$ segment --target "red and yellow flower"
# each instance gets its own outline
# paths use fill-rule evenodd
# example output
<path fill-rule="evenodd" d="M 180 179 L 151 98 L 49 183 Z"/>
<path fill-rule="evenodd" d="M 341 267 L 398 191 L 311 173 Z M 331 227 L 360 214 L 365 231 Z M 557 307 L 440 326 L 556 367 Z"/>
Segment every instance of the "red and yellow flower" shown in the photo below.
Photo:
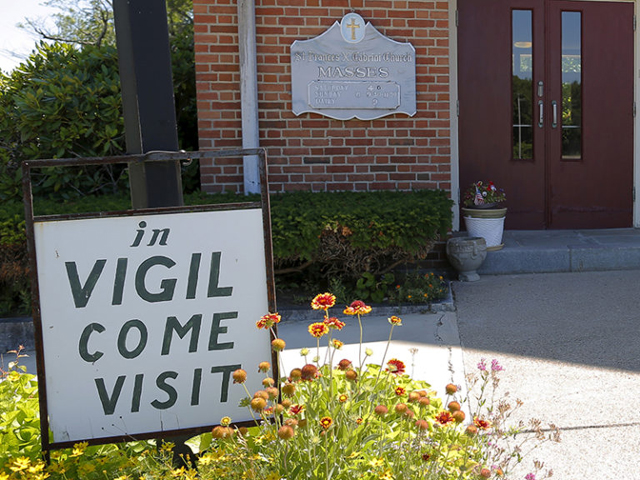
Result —
<path fill-rule="evenodd" d="M 368 306 L 363 301 L 357 300 L 352 302 L 350 306 L 346 307 L 343 313 L 347 315 L 362 315 L 370 313 L 372 311 L 372 307 Z"/>
<path fill-rule="evenodd" d="M 402 319 L 396 316 L 392 316 L 388 318 L 389 323 L 394 326 L 402 326 Z"/>
<path fill-rule="evenodd" d="M 329 332 L 329 327 L 323 322 L 315 322 L 317 323 L 312 323 L 308 328 L 309 333 L 315 338 L 319 338 L 325 335 Z"/>
<path fill-rule="evenodd" d="M 443 411 L 438 414 L 437 414 L 435 418 L 437 422 L 441 425 L 446 425 L 454 421 L 454 419 L 452 415 L 449 411 Z"/>
<path fill-rule="evenodd" d="M 406 369 L 405 363 L 400 360 L 393 358 L 387 362 L 387 371 L 393 374 L 400 375 L 404 374 Z"/>
<path fill-rule="evenodd" d="M 336 297 L 332 293 L 324 292 L 326 293 L 316 295 L 316 296 L 311 303 L 311 307 L 315 310 L 327 310 L 335 305 Z"/>
<path fill-rule="evenodd" d="M 270 314 L 263 315 L 260 319 L 256 324 L 257 328 L 262 329 L 270 329 L 273 325 L 278 324 L 281 320 L 281 316 L 277 313 L 268 313 Z"/>
<path fill-rule="evenodd" d="M 327 429 L 332 425 L 333 421 L 331 418 L 332 417 L 323 417 L 320 421 L 321 426 L 326 430 Z"/>
<path fill-rule="evenodd" d="M 345 322 L 340 321 L 338 318 L 334 317 L 324 318 L 326 319 L 322 322 L 325 324 L 331 329 L 341 330 L 345 326 Z"/>

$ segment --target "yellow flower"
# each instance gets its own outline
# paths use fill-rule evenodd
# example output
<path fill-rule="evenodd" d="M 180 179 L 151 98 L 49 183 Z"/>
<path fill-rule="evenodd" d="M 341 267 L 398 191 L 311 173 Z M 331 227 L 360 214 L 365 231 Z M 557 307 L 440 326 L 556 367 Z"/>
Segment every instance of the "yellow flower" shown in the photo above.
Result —
<path fill-rule="evenodd" d="M 271 472 L 266 478 L 266 480 L 281 480 L 282 477 L 276 472 Z"/>
<path fill-rule="evenodd" d="M 384 465 L 384 461 L 381 459 L 373 459 L 368 462 L 368 465 L 373 468 L 376 468 L 381 467 Z"/>
<path fill-rule="evenodd" d="M 395 477 L 393 475 L 390 469 L 386 469 L 383 473 L 380 474 L 378 478 L 382 480 L 394 480 Z"/>
<path fill-rule="evenodd" d="M 45 462 L 39 461 L 34 465 L 30 466 L 27 471 L 32 474 L 36 474 L 43 471 L 45 466 Z"/>
<path fill-rule="evenodd" d="M 332 342 L 334 348 L 339 350 L 340 349 L 344 346 L 344 343 L 341 341 L 337 339 L 333 339 Z"/>
<path fill-rule="evenodd" d="M 345 394 L 341 394 L 338 399 L 340 403 L 344 403 L 348 400 L 348 396 Z"/>
<path fill-rule="evenodd" d="M 402 319 L 396 316 L 392 316 L 388 318 L 388 320 L 391 325 L 398 326 L 402 326 Z"/>
<path fill-rule="evenodd" d="M 225 427 L 230 425 L 231 421 L 231 418 L 227 416 L 224 417 L 223 416 L 220 422 L 220 425 L 225 426 Z"/>
<path fill-rule="evenodd" d="M 348 459 L 352 459 L 357 458 L 360 454 L 360 452 L 359 451 L 355 451 L 351 453 L 351 454 L 346 457 Z"/>
<path fill-rule="evenodd" d="M 8 474 L 4 473 L 5 472 L 0 472 L 0 480 L 9 480 L 9 478 Z"/>
<path fill-rule="evenodd" d="M 19 472 L 27 469 L 30 465 L 30 459 L 26 457 L 20 457 L 16 459 L 15 459 L 9 467 L 12 471 L 17 472 Z"/>
<path fill-rule="evenodd" d="M 77 457 L 83 455 L 86 450 L 88 446 L 88 442 L 83 442 L 79 443 L 75 443 L 73 447 L 71 456 L 73 457 Z"/>

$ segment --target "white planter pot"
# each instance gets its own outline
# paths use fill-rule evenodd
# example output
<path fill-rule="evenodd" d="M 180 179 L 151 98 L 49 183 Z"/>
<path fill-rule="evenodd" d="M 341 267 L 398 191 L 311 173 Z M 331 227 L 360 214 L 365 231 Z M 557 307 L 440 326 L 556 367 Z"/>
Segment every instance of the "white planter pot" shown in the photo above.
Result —
<path fill-rule="evenodd" d="M 506 208 L 493 210 L 478 210 L 463 208 L 463 213 L 466 226 L 469 236 L 474 237 L 481 237 L 485 239 L 488 251 L 494 251 L 503 248 L 502 239 L 504 227 L 504 222 L 506 214 Z"/>

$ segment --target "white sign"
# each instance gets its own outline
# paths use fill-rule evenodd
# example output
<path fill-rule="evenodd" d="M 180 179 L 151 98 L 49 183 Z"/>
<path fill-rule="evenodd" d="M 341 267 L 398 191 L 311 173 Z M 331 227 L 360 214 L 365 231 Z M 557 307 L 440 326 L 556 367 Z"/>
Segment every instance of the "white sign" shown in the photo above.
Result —
<path fill-rule="evenodd" d="M 268 312 L 267 285 L 262 214 L 260 209 L 35 222 L 35 238 L 42 326 L 48 415 L 55 442 L 77 441 L 176 430 L 218 424 L 222 416 L 229 416 L 236 422 L 252 420 L 248 409 L 237 405 L 246 394 L 242 385 L 233 385 L 232 372 L 239 368 L 254 372 L 259 362 L 272 359 L 268 332 L 256 329 L 255 322 Z M 249 375 L 247 386 L 251 392 L 261 388 L 259 375 Z"/>
<path fill-rule="evenodd" d="M 336 22 L 326 31 L 317 37 L 307 40 L 296 40 L 291 47 L 292 111 L 297 115 L 310 112 L 341 120 L 353 119 L 370 120 L 397 113 L 413 116 L 416 112 L 416 56 L 414 47 L 409 43 L 401 43 L 388 38 L 357 14 L 349 12 L 340 22 Z"/>

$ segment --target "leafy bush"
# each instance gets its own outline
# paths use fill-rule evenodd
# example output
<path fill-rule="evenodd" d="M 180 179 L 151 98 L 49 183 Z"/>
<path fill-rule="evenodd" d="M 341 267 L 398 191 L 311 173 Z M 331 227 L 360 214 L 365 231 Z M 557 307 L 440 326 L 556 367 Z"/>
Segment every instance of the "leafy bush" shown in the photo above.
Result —
<path fill-rule="evenodd" d="M 21 173 L 18 166 L 23 159 L 106 156 L 124 153 L 124 126 L 121 110 L 120 85 L 115 47 L 86 47 L 80 50 L 70 45 L 57 43 L 49 44 L 41 43 L 35 52 L 9 75 L 0 74 L 0 200 L 19 199 L 21 194 L 19 181 Z M 122 167 L 103 166 L 59 169 L 44 168 L 34 180 L 34 190 L 41 195 L 49 195 L 60 198 L 96 193 L 106 189 L 112 193 L 125 185 Z"/>
<path fill-rule="evenodd" d="M 395 285 L 395 276 L 388 271 L 405 262 L 413 262 L 425 257 L 439 236 L 446 234 L 451 225 L 451 202 L 443 191 L 424 190 L 415 192 L 321 193 L 299 192 L 271 195 L 271 211 L 274 258 L 279 286 L 301 286 L 300 277 L 304 277 L 305 290 L 327 288 L 329 277 L 342 284 L 346 298 L 358 297 L 378 303 L 390 295 Z M 15 201 L 7 201 L 0 206 L 0 243 L 3 247 L 0 256 L 0 315 L 29 314 L 29 294 L 28 263 L 22 204 Z M 117 195 L 90 196 L 70 199 L 64 202 L 48 198 L 36 198 L 34 208 L 36 215 L 47 215 L 126 210 L 131 207 L 129 197 L 122 193 Z M 185 205 L 257 201 L 259 196 L 239 197 L 234 194 L 209 195 L 199 192 L 185 195 Z M 421 297 L 422 303 L 429 303 L 439 298 L 435 296 Z"/>
<path fill-rule="evenodd" d="M 362 316 L 371 312 L 371 307 L 360 301 L 353 302 L 343 313 L 357 318 L 361 331 L 358 358 L 353 361 L 336 357 L 343 345 L 333 334 L 338 334 L 345 324 L 328 313 L 335 303 L 335 295 L 324 293 L 313 298 L 312 307 L 323 312 L 323 320 L 309 325 L 309 332 L 316 340 L 317 349 L 314 360 L 308 361 L 309 349 L 300 350 L 302 366 L 276 379 L 269 377 L 271 366 L 267 361 L 259 364 L 264 390 L 249 392 L 246 387 L 247 372 L 239 368 L 232 375 L 235 384 L 243 385 L 247 395 L 240 403 L 251 411 L 256 426 L 237 428 L 232 419 L 225 416 L 211 432 L 189 440 L 197 450 L 194 460 L 196 469 L 188 461 L 178 468 L 172 464 L 172 444 L 164 444 L 158 450 L 150 441 L 92 447 L 80 442 L 72 448 L 53 452 L 49 468 L 40 460 L 37 406 L 37 385 L 34 377 L 17 370 L 15 364 L 2 374 L 0 385 L 0 476 L 3 480 L 84 479 L 252 479 L 334 479 L 457 480 L 508 477 L 510 470 L 543 441 L 559 441 L 557 428 L 544 432 L 537 420 L 530 425 L 535 435 L 519 435 L 527 426 L 521 423 L 510 425 L 509 418 L 516 409 L 495 395 L 502 367 L 495 359 L 489 367 L 484 360 L 478 366 L 479 372 L 472 378 L 474 411 L 468 410 L 470 397 L 461 397 L 461 386 L 450 384 L 445 387 L 446 400 L 438 398 L 425 381 L 415 380 L 405 373 L 406 365 L 401 359 L 385 359 L 394 329 L 402 326 L 402 320 L 394 316 L 389 318 L 390 334 L 381 365 L 366 364 L 373 352 L 362 348 Z M 285 342 L 275 336 L 273 326 L 280 321 L 280 315 L 274 313 L 265 315 L 256 323 L 257 327 L 271 330 L 273 350 L 280 352 L 286 347 Z M 320 350 L 320 340 L 325 337 L 327 346 Z"/>
<path fill-rule="evenodd" d="M 440 235 L 446 235 L 452 224 L 451 213 L 452 202 L 443 190 L 421 190 L 410 192 L 378 191 L 374 192 L 343 192 L 329 193 L 297 192 L 271 196 L 275 267 L 290 271 L 301 270 L 313 264 L 320 265 L 321 273 L 326 279 L 335 276 L 357 279 L 366 271 L 376 275 L 384 273 L 402 262 L 424 258 Z"/>

